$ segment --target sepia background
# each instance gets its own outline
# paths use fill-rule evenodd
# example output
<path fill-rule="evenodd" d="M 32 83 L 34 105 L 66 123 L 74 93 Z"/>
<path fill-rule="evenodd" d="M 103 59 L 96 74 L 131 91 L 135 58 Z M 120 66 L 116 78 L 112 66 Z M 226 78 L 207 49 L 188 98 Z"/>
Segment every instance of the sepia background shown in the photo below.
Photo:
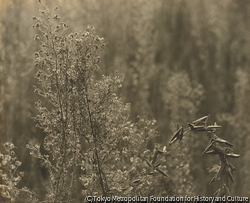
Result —
<path fill-rule="evenodd" d="M 239 159 L 231 160 L 237 169 L 234 175 L 236 179 L 236 185 L 232 185 L 232 194 L 239 196 L 250 196 L 250 144 L 250 105 L 249 101 L 250 85 L 250 0 L 150 0 L 47 0 L 48 4 L 52 7 L 58 6 L 62 21 L 69 25 L 68 33 L 83 30 L 89 25 L 93 25 L 96 29 L 98 35 L 104 38 L 107 43 L 107 47 L 102 57 L 101 68 L 98 77 L 103 74 L 109 74 L 116 70 L 126 76 L 119 94 L 125 102 L 131 103 L 131 119 L 135 121 L 138 115 L 146 114 L 156 119 L 160 136 L 151 142 L 167 143 L 171 137 L 177 123 L 183 125 L 200 117 L 210 114 L 209 124 L 216 122 L 223 127 L 218 132 L 219 136 L 234 144 L 234 152 L 242 155 Z M 35 123 L 32 119 L 37 113 L 34 104 L 40 97 L 33 93 L 36 82 L 34 75 L 37 71 L 34 66 L 34 52 L 39 49 L 39 45 L 34 41 L 33 16 L 38 16 L 39 0 L 0 0 L 0 88 L 0 142 L 11 141 L 17 146 L 17 154 L 22 164 L 19 169 L 26 173 L 19 185 L 28 187 L 42 196 L 45 192 L 42 182 L 48 177 L 45 169 L 36 159 L 31 157 L 25 146 L 30 140 L 42 141 L 44 137 L 42 130 L 35 128 Z M 207 168 L 220 161 L 213 157 L 201 155 L 207 143 L 206 134 L 189 134 L 192 138 L 183 140 L 179 147 L 187 149 L 188 154 L 176 155 L 178 163 L 188 163 L 191 171 L 180 171 L 173 166 L 170 172 L 172 179 L 165 184 L 159 184 L 155 191 L 172 191 L 173 195 L 182 195 L 189 194 L 211 196 L 218 186 L 208 184 L 212 176 L 208 172 Z M 185 179 L 192 183 L 192 188 L 185 189 L 179 179 Z M 156 195 L 165 193 L 160 192 Z"/>

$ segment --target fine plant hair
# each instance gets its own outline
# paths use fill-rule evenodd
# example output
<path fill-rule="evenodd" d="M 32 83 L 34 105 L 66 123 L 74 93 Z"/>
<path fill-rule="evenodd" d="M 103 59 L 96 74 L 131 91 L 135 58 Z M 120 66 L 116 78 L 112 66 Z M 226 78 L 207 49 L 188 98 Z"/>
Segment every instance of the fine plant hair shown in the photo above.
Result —
<path fill-rule="evenodd" d="M 41 101 L 36 101 L 36 108 L 39 114 L 33 118 L 37 123 L 37 127 L 44 131 L 45 137 L 42 144 L 30 142 L 26 145 L 32 156 L 40 159 L 48 171 L 48 182 L 44 183 L 47 193 L 41 202 L 75 202 L 74 192 L 77 183 L 82 182 L 82 196 L 133 196 L 137 195 L 147 196 L 157 182 L 156 176 L 169 177 L 168 168 L 161 158 L 171 152 L 168 148 L 181 142 L 184 136 L 190 132 L 206 132 L 209 139 L 208 145 L 203 153 L 219 155 L 220 165 L 215 166 L 210 170 L 216 174 L 210 182 L 221 180 L 221 187 L 216 191 L 215 196 L 230 195 L 230 181 L 234 182 L 233 174 L 235 167 L 229 162 L 228 158 L 236 158 L 240 156 L 233 153 L 233 145 L 217 136 L 216 131 L 222 126 L 216 125 L 208 125 L 208 115 L 189 123 L 187 127 L 179 126 L 167 146 L 158 144 L 154 149 L 153 154 L 147 147 L 148 143 L 158 135 L 156 121 L 145 116 L 137 117 L 137 122 L 131 122 L 130 105 L 123 102 L 116 92 L 122 86 L 123 76 L 115 72 L 107 76 L 97 77 L 101 55 L 105 47 L 104 39 L 97 35 L 93 26 L 88 26 L 85 31 L 76 32 L 66 35 L 68 26 L 59 19 L 58 7 L 51 11 L 44 2 L 39 17 L 32 17 L 35 22 L 34 27 L 37 31 L 35 38 L 42 48 L 35 53 L 35 66 L 37 70 L 36 76 L 38 83 L 35 87 L 35 93 L 41 96 Z M 0 154 L 1 162 L 1 168 L 5 167 L 2 177 L 4 184 L 0 185 L 5 197 L 14 201 L 22 191 L 26 194 L 29 201 L 34 202 L 38 201 L 36 196 L 26 188 L 20 189 L 16 187 L 24 173 L 16 172 L 21 163 L 17 159 L 13 149 L 16 147 L 11 143 L 5 143 L 5 148 L 7 155 Z"/>

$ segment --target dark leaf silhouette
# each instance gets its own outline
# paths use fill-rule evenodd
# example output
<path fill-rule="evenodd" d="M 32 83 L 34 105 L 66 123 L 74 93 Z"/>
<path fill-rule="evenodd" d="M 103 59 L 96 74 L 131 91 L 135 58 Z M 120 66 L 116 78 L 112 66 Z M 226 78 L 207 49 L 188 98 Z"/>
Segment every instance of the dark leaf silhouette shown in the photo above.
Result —
<path fill-rule="evenodd" d="M 183 135 L 184 132 L 183 127 L 180 127 L 174 134 L 169 142 L 169 146 L 170 145 L 174 143 L 178 140 L 181 141 L 183 137 L 184 133 Z"/>

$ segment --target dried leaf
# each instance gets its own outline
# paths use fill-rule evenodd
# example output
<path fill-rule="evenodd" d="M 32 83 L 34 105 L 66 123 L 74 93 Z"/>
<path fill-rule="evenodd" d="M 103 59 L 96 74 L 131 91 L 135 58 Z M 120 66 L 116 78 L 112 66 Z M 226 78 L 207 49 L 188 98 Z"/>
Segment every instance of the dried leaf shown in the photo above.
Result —
<path fill-rule="evenodd" d="M 211 173 L 217 173 L 220 168 L 220 166 L 216 164 L 214 164 L 214 165 L 209 168 L 208 167 L 208 172 Z"/>
<path fill-rule="evenodd" d="M 177 131 L 180 127 L 179 122 L 177 125 L 177 129 L 176 129 Z"/>
<path fill-rule="evenodd" d="M 225 183 L 223 186 L 228 196 L 231 196 L 231 194 L 227 185 Z"/>
<path fill-rule="evenodd" d="M 134 183 L 139 183 L 141 179 L 137 179 L 132 182 Z"/>
<path fill-rule="evenodd" d="M 203 124 L 207 124 L 208 119 L 210 115 L 209 115 L 202 117 L 192 122 L 192 124 L 197 125 L 201 123 Z"/>
<path fill-rule="evenodd" d="M 159 164 L 161 163 L 154 163 L 156 164 L 152 167 L 156 167 L 155 168 L 161 165 Z"/>
<path fill-rule="evenodd" d="M 159 150 L 158 149 L 158 154 L 160 154 L 160 155 L 164 153 L 163 151 Z"/>
<path fill-rule="evenodd" d="M 217 180 L 217 176 L 215 175 L 217 175 L 216 173 L 209 183 L 209 185 L 216 181 Z"/>
<path fill-rule="evenodd" d="M 214 193 L 214 197 L 215 195 L 216 197 L 220 196 L 220 193 L 221 189 L 220 188 Z"/>
<path fill-rule="evenodd" d="M 146 159 L 146 162 L 149 167 L 152 167 L 151 163 Z"/>
<path fill-rule="evenodd" d="M 229 142 L 225 140 L 218 137 L 213 141 L 217 142 L 229 145 L 229 146 L 234 147 L 232 146 L 234 145 Z"/>
<path fill-rule="evenodd" d="M 210 141 L 205 149 L 202 154 L 206 153 L 210 148 L 212 146 L 214 142 L 214 140 L 210 140 Z"/>
<path fill-rule="evenodd" d="M 230 167 L 232 171 L 235 171 L 236 169 L 235 165 L 234 167 L 231 163 L 229 163 L 229 167 Z"/>
<path fill-rule="evenodd" d="M 218 154 L 218 152 L 214 150 L 209 150 L 211 151 L 206 151 L 206 154 Z"/>
<path fill-rule="evenodd" d="M 156 167 L 155 170 L 162 174 L 163 176 L 168 177 L 170 176 L 164 172 L 160 169 Z"/>
<path fill-rule="evenodd" d="M 215 121 L 214 125 L 207 126 L 206 129 L 207 131 L 211 131 L 214 132 L 220 128 L 223 127 L 218 125 L 217 125 Z"/>
<path fill-rule="evenodd" d="M 239 158 L 241 156 L 239 154 L 227 153 L 226 156 L 233 158 Z"/>
<path fill-rule="evenodd" d="M 180 127 L 174 134 L 169 142 L 169 146 L 170 145 L 177 141 L 177 140 L 181 141 L 183 137 L 183 130 L 184 132 L 183 127 Z"/>
<path fill-rule="evenodd" d="M 228 175 L 231 181 L 235 184 L 235 181 L 231 171 L 231 168 L 229 167 L 228 166 L 227 171 Z"/>
<path fill-rule="evenodd" d="M 157 159 L 158 153 L 157 149 L 154 154 L 153 159 L 151 163 L 153 165 L 154 165 Z"/>
<path fill-rule="evenodd" d="M 190 123 L 188 123 L 188 125 L 190 128 L 190 130 L 197 131 L 206 131 L 206 130 L 204 125 L 200 126 L 195 126 L 194 124 Z"/>
<path fill-rule="evenodd" d="M 225 163 L 223 162 L 221 162 L 221 165 L 216 175 L 216 180 L 218 180 L 219 179 L 221 174 L 225 167 Z"/>

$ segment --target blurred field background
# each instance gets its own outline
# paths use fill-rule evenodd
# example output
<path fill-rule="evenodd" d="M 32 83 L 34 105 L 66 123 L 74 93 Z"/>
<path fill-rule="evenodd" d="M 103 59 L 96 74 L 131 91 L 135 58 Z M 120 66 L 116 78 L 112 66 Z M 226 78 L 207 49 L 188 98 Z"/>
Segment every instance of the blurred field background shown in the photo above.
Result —
<path fill-rule="evenodd" d="M 236 185 L 232 185 L 232 194 L 240 196 L 250 196 L 250 105 L 249 101 L 250 85 L 250 1 L 246 0 L 134 0 L 47 0 L 52 9 L 56 6 L 60 9 L 61 19 L 69 25 L 68 33 L 83 30 L 90 24 L 96 28 L 98 36 L 106 38 L 107 47 L 102 57 L 101 68 L 98 77 L 103 74 L 109 74 L 116 70 L 126 76 L 119 94 L 127 102 L 131 103 L 132 118 L 135 122 L 137 115 L 147 114 L 152 117 L 156 118 L 160 135 L 154 142 L 167 143 L 171 137 L 177 123 L 183 124 L 210 113 L 210 125 L 215 121 L 224 127 L 217 132 L 219 136 L 234 144 L 234 152 L 241 154 L 241 158 L 231 161 L 238 168 L 235 173 Z M 45 169 L 37 160 L 30 156 L 25 146 L 29 140 L 37 140 L 41 143 L 44 136 L 42 131 L 37 129 L 32 119 L 37 113 L 34 107 L 34 102 L 40 99 L 34 92 L 33 86 L 37 83 L 34 75 L 37 71 L 34 66 L 34 52 L 40 48 L 34 40 L 35 31 L 32 27 L 33 23 L 32 16 L 38 16 L 39 0 L 0 0 L 0 91 L 0 142 L 11 141 L 18 147 L 17 154 L 22 162 L 20 169 L 25 172 L 25 176 L 20 185 L 29 187 L 41 196 L 45 193 L 43 183 L 48 175 Z M 207 136 L 200 134 L 190 134 L 188 138 L 184 138 L 181 148 L 183 153 L 173 156 L 170 174 L 172 179 L 156 186 L 155 191 L 168 191 L 174 195 L 192 194 L 210 196 L 216 191 L 217 185 L 208 185 L 211 176 L 206 169 L 213 164 L 218 163 L 219 159 L 201 154 L 207 143 Z M 180 163 L 188 164 L 190 171 L 182 171 L 178 169 Z M 186 187 L 184 183 L 191 182 L 192 187 Z M 159 192 L 158 195 L 167 195 L 167 193 Z"/>

